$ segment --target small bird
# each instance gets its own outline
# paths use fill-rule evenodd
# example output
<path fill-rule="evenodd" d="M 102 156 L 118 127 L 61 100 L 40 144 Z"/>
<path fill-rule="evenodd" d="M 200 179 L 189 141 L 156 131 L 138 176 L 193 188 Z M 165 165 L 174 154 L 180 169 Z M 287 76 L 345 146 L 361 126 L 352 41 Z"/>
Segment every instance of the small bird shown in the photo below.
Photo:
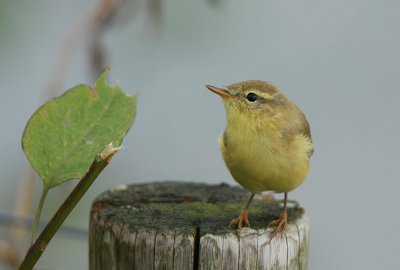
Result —
<path fill-rule="evenodd" d="M 287 193 L 302 184 L 308 174 L 310 158 L 314 150 L 309 125 L 303 112 L 286 97 L 277 87 L 270 83 L 258 80 L 250 80 L 232 84 L 223 88 L 207 85 L 208 89 L 222 97 L 225 106 L 227 123 L 226 128 L 219 138 L 220 150 L 227 167 L 233 177 L 242 187 L 251 192 L 251 196 L 237 219 L 232 220 L 230 224 L 237 224 L 239 230 L 245 225 L 249 226 L 248 213 L 249 206 L 255 194 L 264 191 L 271 191 L 284 194 L 284 207 L 278 219 L 269 224 L 275 228 L 271 234 L 270 240 L 285 229 L 288 220 L 287 207 Z"/>

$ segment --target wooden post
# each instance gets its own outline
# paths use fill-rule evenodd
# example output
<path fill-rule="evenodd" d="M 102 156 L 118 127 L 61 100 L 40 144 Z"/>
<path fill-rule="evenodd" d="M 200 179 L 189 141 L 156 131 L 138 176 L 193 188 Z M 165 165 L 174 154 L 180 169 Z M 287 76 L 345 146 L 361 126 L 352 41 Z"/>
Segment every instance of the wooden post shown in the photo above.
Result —
<path fill-rule="evenodd" d="M 272 229 L 266 229 L 269 222 L 277 218 L 281 210 L 282 201 L 264 200 L 256 197 L 249 209 L 249 220 L 252 228 L 243 228 L 239 236 L 236 228 L 228 228 L 229 221 L 238 216 L 250 194 L 239 187 L 232 187 L 225 184 L 216 185 L 176 182 L 160 182 L 117 187 L 102 194 L 93 202 L 90 220 L 90 270 L 115 269 L 155 270 L 162 269 L 180 270 L 195 269 L 293 269 L 303 270 L 308 269 L 309 219 L 303 214 L 304 210 L 295 201 L 289 201 L 289 224 L 284 234 L 275 238 L 269 243 L 269 234 Z"/>

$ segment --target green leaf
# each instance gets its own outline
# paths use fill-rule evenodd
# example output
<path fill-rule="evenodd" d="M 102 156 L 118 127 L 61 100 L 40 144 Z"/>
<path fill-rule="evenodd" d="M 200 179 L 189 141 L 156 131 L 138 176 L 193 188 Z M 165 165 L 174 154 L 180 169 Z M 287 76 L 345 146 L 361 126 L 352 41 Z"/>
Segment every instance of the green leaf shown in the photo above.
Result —
<path fill-rule="evenodd" d="M 94 87 L 83 85 L 78 85 L 67 91 L 62 95 L 48 101 L 35 112 L 28 122 L 23 134 L 22 145 L 25 153 L 32 166 L 40 176 L 44 184 L 44 189 L 48 189 L 58 185 L 68 180 L 81 178 L 87 171 L 90 165 L 98 153 L 102 151 L 111 141 L 118 147 L 121 143 L 123 138 L 133 123 L 135 117 L 137 96 L 127 96 L 118 86 L 112 87 L 106 83 L 106 75 L 109 70 L 105 68 Z"/>

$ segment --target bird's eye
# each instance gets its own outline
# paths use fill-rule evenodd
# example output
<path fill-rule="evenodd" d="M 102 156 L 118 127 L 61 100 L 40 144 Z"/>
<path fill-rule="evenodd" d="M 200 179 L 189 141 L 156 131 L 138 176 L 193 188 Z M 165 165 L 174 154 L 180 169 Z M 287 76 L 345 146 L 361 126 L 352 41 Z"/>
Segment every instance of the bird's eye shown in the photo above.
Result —
<path fill-rule="evenodd" d="M 252 93 L 248 93 L 246 96 L 246 99 L 251 102 L 253 102 L 257 101 L 259 97 L 258 96 L 257 94 L 250 92 Z"/>

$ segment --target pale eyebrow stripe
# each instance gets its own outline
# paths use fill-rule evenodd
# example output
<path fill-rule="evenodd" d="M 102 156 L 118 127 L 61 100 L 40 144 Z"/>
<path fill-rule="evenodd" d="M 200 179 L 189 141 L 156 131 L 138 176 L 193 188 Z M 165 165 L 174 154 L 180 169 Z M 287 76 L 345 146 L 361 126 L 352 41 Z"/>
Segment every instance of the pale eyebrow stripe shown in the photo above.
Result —
<path fill-rule="evenodd" d="M 254 93 L 258 95 L 262 98 L 266 100 L 270 100 L 274 99 L 274 98 L 276 94 L 272 95 L 268 93 L 259 91 L 260 90 L 254 90 L 250 89 L 245 92 L 245 96 L 246 95 L 249 93 Z"/>

